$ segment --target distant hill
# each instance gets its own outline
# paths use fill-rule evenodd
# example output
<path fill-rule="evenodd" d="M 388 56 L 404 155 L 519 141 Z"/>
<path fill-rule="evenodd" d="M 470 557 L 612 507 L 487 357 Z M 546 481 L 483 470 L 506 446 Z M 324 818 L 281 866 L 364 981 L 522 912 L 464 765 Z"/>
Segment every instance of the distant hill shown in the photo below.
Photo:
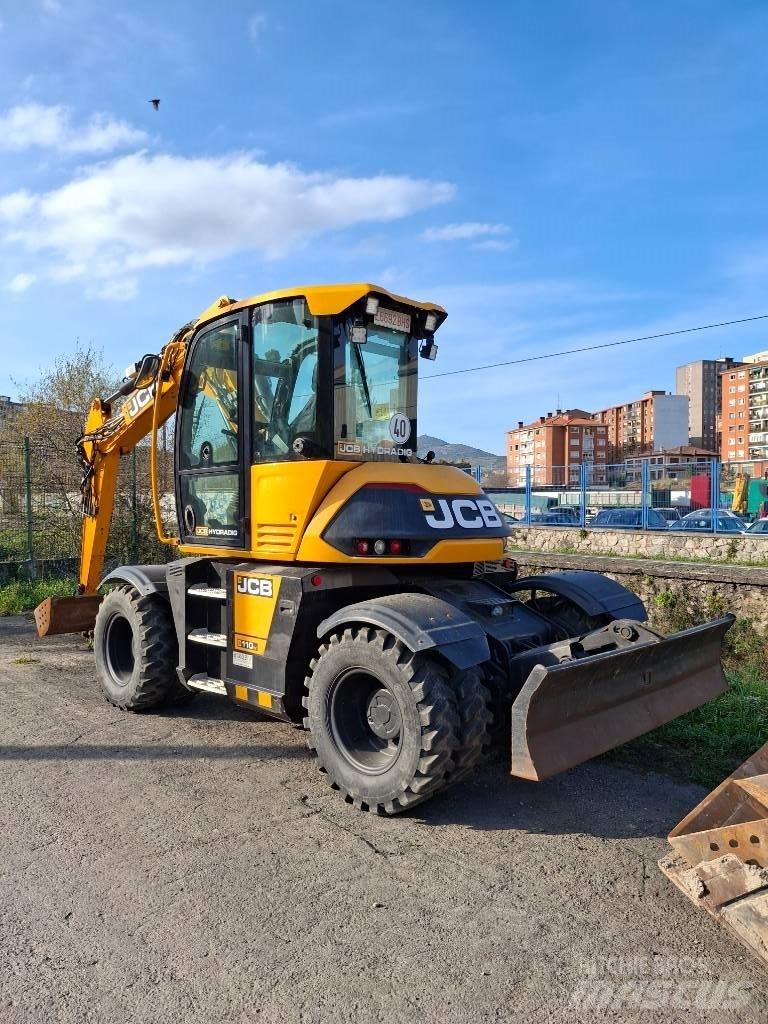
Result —
<path fill-rule="evenodd" d="M 431 450 L 435 451 L 436 461 L 453 462 L 465 462 L 473 465 L 480 465 L 485 472 L 506 469 L 506 460 L 504 456 L 496 455 L 475 447 L 459 443 L 450 443 L 442 439 L 429 435 L 419 435 L 417 439 L 417 449 L 419 457 L 424 457 L 427 451 Z"/>

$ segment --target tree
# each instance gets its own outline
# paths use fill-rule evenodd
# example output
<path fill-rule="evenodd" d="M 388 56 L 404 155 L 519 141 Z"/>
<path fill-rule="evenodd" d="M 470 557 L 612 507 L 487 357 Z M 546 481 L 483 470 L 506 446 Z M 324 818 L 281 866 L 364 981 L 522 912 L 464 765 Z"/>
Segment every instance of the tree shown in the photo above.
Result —
<path fill-rule="evenodd" d="M 82 473 L 76 453 L 76 441 L 82 433 L 87 412 L 94 397 L 106 397 L 115 391 L 117 374 L 106 361 L 100 349 L 78 343 L 73 352 L 57 357 L 49 367 L 41 369 L 33 382 L 21 387 L 19 400 L 24 408 L 14 416 L 6 418 L 0 427 L 4 474 L 8 470 L 6 516 L 18 509 L 17 519 L 23 507 L 28 475 L 31 493 L 33 548 L 36 557 L 55 558 L 74 555 L 78 548 L 81 525 L 80 498 L 80 480 Z M 28 461 L 23 441 L 29 437 Z"/>
<path fill-rule="evenodd" d="M 90 345 L 84 346 L 78 341 L 73 352 L 56 358 L 51 366 L 40 370 L 38 379 L 22 388 L 19 400 L 24 406 L 23 411 L 5 425 L 3 439 L 16 439 L 28 435 L 32 441 L 44 442 L 55 452 L 71 457 L 75 443 L 82 432 L 88 410 L 94 397 L 106 397 L 116 390 L 118 374 L 105 360 L 103 351 Z"/>

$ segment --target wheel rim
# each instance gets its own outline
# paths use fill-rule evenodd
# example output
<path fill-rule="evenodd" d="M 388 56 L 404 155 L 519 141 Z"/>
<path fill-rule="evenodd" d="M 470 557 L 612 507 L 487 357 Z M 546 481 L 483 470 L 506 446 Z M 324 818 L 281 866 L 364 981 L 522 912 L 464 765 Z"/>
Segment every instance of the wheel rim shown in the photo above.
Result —
<path fill-rule="evenodd" d="M 133 629 L 128 619 L 121 615 L 114 615 L 106 625 L 104 648 L 106 664 L 112 679 L 119 686 L 127 685 L 133 674 L 135 662 L 133 647 Z"/>
<path fill-rule="evenodd" d="M 379 775 L 389 770 L 399 757 L 402 746 L 402 713 L 396 697 L 379 679 L 361 669 L 351 669 L 341 674 L 334 683 L 329 702 L 329 725 L 336 747 L 345 759 L 359 771 L 369 775 Z"/>

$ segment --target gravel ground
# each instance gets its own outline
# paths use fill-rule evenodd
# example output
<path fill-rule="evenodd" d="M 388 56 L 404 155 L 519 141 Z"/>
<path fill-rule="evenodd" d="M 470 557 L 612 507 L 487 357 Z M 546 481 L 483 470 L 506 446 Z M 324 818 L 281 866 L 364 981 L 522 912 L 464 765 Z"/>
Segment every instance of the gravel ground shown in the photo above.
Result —
<path fill-rule="evenodd" d="M 353 811 L 325 786 L 298 730 L 236 709 L 221 698 L 203 696 L 185 710 L 137 715 L 123 714 L 101 699 L 90 654 L 78 638 L 36 639 L 27 619 L 0 619 L 0 1021 L 17 1022 L 316 1022 L 702 1020 L 766 1021 L 768 979 L 747 953 L 686 900 L 659 874 L 655 860 L 668 849 L 663 836 L 704 793 L 702 789 L 599 762 L 541 785 L 511 779 L 497 762 L 406 817 L 381 819 Z M 614 991 L 606 1009 L 573 1001 Z M 682 997 L 673 986 L 691 980 Z M 648 979 L 667 981 L 652 990 Z"/>

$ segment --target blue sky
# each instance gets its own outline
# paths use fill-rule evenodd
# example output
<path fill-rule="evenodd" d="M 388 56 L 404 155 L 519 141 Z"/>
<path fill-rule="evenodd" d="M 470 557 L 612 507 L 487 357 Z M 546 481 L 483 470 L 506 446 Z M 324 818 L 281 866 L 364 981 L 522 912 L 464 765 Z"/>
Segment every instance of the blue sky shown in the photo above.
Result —
<path fill-rule="evenodd" d="M 766 176 L 768 6 L 764 3 L 661 2 L 414 2 L 172 3 L 81 0 L 0 0 L 0 392 L 9 394 L 78 338 L 101 346 L 119 368 L 153 348 L 223 292 L 238 297 L 299 283 L 368 279 L 448 308 L 434 372 L 768 311 L 768 212 Z M 420 431 L 502 452 L 506 428 L 560 406 L 596 408 L 674 384 L 674 366 L 688 359 L 768 349 L 768 321 L 605 352 L 422 382 Z M 160 96 L 159 113 L 147 101 Z"/>

